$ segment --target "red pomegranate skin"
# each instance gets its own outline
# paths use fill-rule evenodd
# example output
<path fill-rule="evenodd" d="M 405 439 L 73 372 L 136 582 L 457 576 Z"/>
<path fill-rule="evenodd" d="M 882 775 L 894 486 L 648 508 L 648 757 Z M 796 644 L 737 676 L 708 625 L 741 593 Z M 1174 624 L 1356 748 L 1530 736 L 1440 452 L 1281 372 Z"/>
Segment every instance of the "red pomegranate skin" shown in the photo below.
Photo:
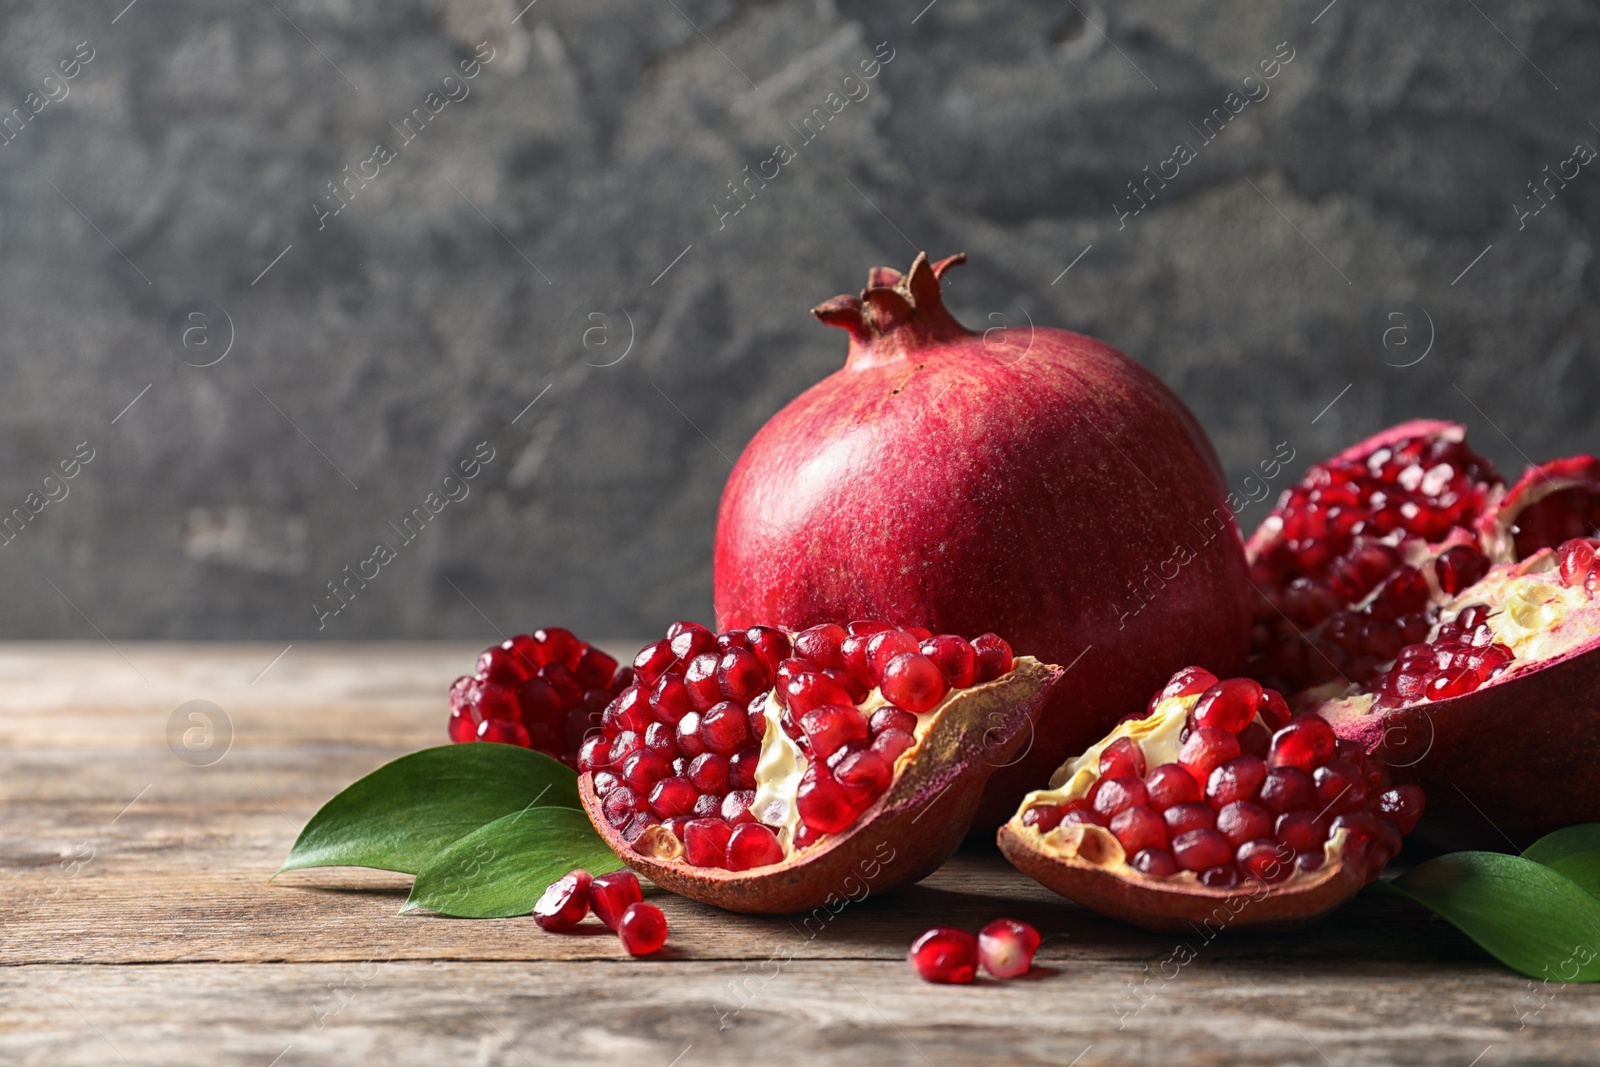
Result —
<path fill-rule="evenodd" d="M 921 254 L 908 275 L 877 267 L 860 299 L 839 296 L 813 313 L 852 334 L 846 365 L 775 414 L 748 445 L 728 481 L 721 503 L 714 564 L 715 609 L 721 630 L 761 623 L 797 629 L 840 618 L 874 618 L 972 637 L 990 630 L 1005 636 L 1017 653 L 1072 667 L 1054 690 L 1025 755 L 992 777 L 974 831 L 995 828 L 1069 756 L 1088 747 L 1181 667 L 1196 663 L 1226 677 L 1243 665 L 1249 638 L 1251 594 L 1242 546 L 1215 451 L 1184 404 L 1153 375 L 1105 343 L 1076 333 L 1043 328 L 987 336 L 965 329 L 942 307 L 937 276 L 963 256 L 932 266 Z"/>

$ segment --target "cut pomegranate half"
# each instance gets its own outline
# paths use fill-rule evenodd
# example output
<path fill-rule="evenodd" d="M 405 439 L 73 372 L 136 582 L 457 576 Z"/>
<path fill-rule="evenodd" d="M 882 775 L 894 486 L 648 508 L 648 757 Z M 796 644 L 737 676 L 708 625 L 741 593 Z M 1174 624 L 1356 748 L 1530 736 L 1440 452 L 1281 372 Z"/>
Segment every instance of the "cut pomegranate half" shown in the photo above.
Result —
<path fill-rule="evenodd" d="M 1378 876 L 1422 814 L 1423 792 L 1415 786 L 1391 787 L 1386 770 L 1352 742 L 1337 740 L 1328 722 L 1313 713 L 1291 717 L 1281 695 L 1248 679 L 1218 680 L 1200 668 L 1189 668 L 1176 674 L 1142 718 L 1125 720 L 1099 743 L 1058 770 L 1048 789 L 1031 793 L 999 834 L 1000 849 L 1015 866 L 1043 884 L 1087 907 L 1149 929 L 1167 931 L 1213 926 L 1284 929 L 1309 922 L 1341 904 Z"/>
<path fill-rule="evenodd" d="M 646 646 L 634 661 L 635 681 L 613 700 L 581 750 L 579 792 L 592 823 L 623 861 L 672 892 L 738 911 L 778 913 L 811 909 L 859 884 L 877 891 L 920 879 L 945 862 L 968 829 L 987 778 L 1026 743 L 1029 726 L 1061 669 L 1013 653 L 992 633 L 974 641 L 860 620 L 846 627 L 827 623 L 795 634 L 761 626 L 715 634 L 693 623 L 675 623 L 664 639 Z"/>
<path fill-rule="evenodd" d="M 1285 690 L 1296 709 L 1319 711 L 1344 736 L 1392 766 L 1397 776 L 1421 784 L 1435 801 L 1429 822 L 1451 842 L 1522 840 L 1572 823 L 1600 819 L 1600 781 L 1588 771 L 1589 754 L 1600 741 L 1600 657 L 1589 655 L 1600 643 L 1595 554 L 1600 547 L 1600 460 L 1584 455 L 1533 467 L 1508 491 L 1489 463 L 1466 446 L 1463 426 L 1422 421 L 1398 425 L 1312 468 L 1299 485 L 1288 490 L 1246 547 L 1258 593 L 1251 674 Z"/>
<path fill-rule="evenodd" d="M 598 724 L 604 708 L 633 681 L 632 667 L 619 667 L 614 658 L 564 629 L 550 628 L 515 636 L 486 650 L 479 656 L 474 674 L 461 676 L 450 686 L 448 734 L 452 742 L 497 741 L 532 748 L 576 768 L 583 738 Z"/>

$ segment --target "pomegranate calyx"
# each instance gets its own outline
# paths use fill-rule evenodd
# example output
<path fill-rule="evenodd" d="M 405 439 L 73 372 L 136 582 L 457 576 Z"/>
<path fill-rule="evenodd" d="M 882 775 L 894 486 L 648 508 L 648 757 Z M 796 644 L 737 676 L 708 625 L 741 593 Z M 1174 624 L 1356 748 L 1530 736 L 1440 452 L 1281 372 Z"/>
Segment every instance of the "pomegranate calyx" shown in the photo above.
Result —
<path fill-rule="evenodd" d="M 822 323 L 847 330 L 852 340 L 846 366 L 863 367 L 908 354 L 916 348 L 967 335 L 968 331 L 943 306 L 939 280 L 950 267 L 966 262 L 962 252 L 931 264 L 925 252 L 920 252 L 905 275 L 889 267 L 877 267 L 869 271 L 868 283 L 859 296 L 841 295 L 819 305 L 811 311 Z"/>

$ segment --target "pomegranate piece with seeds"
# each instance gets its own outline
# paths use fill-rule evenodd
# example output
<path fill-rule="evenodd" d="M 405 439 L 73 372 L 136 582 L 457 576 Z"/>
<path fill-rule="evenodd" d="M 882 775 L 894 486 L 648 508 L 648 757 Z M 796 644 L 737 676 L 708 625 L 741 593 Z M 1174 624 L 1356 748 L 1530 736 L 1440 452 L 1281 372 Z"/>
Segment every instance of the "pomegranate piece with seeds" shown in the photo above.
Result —
<path fill-rule="evenodd" d="M 966 831 L 985 779 L 1026 738 L 1029 724 L 1061 670 L 1015 654 L 1001 637 L 988 633 L 973 641 L 873 620 L 815 626 L 794 635 L 763 626 L 717 634 L 684 622 L 634 657 L 635 678 L 602 709 L 594 735 L 579 748 L 580 792 L 592 822 L 624 861 L 669 889 L 738 911 L 794 911 L 824 902 L 853 865 L 875 868 L 874 889 L 916 879 L 947 857 Z M 1129 828 L 1130 840 L 1166 842 L 1158 816 Z M 890 841 L 894 865 L 873 856 Z M 950 664 L 949 672 L 920 648 L 925 645 Z M 1144 785 L 1138 776 L 1128 779 L 1142 798 Z"/>
<path fill-rule="evenodd" d="M 1313 467 L 1284 497 L 1246 546 L 1258 597 L 1250 674 L 1285 691 L 1297 710 L 1317 712 L 1345 737 L 1438 800 L 1423 829 L 1448 846 L 1504 845 L 1502 832 L 1523 843 L 1564 825 L 1600 820 L 1600 779 L 1589 772 L 1588 757 L 1600 740 L 1600 481 L 1600 459 L 1583 455 L 1533 466 L 1509 489 L 1490 463 L 1467 447 L 1463 426 L 1418 420 L 1378 434 Z"/>
<path fill-rule="evenodd" d="M 936 927 L 927 931 L 915 940 L 908 951 L 908 962 L 915 973 L 926 981 L 951 984 L 971 982 L 976 975 L 979 962 L 979 944 L 977 939 L 967 931 L 946 927 Z"/>
<path fill-rule="evenodd" d="M 533 748 L 577 769 L 596 770 L 606 767 L 591 755 L 589 767 L 581 767 L 580 750 L 600 725 L 602 713 L 633 680 L 632 668 L 619 668 L 616 659 L 563 629 L 551 628 L 513 637 L 484 651 L 478 659 L 475 674 L 458 678 L 450 687 L 448 732 L 451 742 L 493 741 Z"/>
<path fill-rule="evenodd" d="M 1140 718 L 1125 720 L 1109 736 L 1058 770 L 1047 789 L 1030 794 L 998 837 L 1002 850 L 1014 865 L 1051 888 L 1087 906 L 1151 929 L 1180 930 L 1223 914 L 1227 925 L 1283 927 L 1309 921 L 1337 906 L 1379 875 L 1423 813 L 1423 792 L 1414 786 L 1390 787 L 1386 768 L 1368 759 L 1359 745 L 1337 739 L 1330 723 L 1312 713 L 1281 719 L 1281 695 L 1245 679 L 1208 680 L 1180 671 Z M 1259 732 L 1261 755 L 1239 754 L 1242 737 Z M 1243 894 L 1247 907 L 1216 912 L 1219 902 Z M 1143 779 L 1124 773 L 1138 765 L 1151 767 Z"/>

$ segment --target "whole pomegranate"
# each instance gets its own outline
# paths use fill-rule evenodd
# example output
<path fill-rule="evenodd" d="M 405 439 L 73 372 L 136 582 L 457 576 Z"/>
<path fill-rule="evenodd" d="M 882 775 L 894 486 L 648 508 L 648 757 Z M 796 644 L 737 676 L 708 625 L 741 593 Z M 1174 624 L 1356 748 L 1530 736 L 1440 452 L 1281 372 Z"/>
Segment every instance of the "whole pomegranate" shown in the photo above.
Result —
<path fill-rule="evenodd" d="M 962 255 L 933 264 L 921 253 L 907 274 L 877 267 L 860 297 L 840 296 L 814 309 L 818 319 L 851 335 L 846 365 L 790 403 L 757 433 L 731 474 L 721 502 L 714 566 L 715 608 L 721 630 L 763 624 L 797 630 L 839 618 L 880 618 L 941 633 L 1004 633 L 1019 654 L 1072 667 L 1053 691 L 1024 757 L 993 775 L 975 826 L 992 828 L 1008 817 L 1025 791 L 1136 708 L 1177 669 L 1191 663 L 1234 674 L 1247 656 L 1252 591 L 1217 457 L 1202 429 L 1180 400 L 1150 373 L 1101 341 L 1059 329 L 974 333 L 957 322 L 942 305 L 939 279 Z"/>

